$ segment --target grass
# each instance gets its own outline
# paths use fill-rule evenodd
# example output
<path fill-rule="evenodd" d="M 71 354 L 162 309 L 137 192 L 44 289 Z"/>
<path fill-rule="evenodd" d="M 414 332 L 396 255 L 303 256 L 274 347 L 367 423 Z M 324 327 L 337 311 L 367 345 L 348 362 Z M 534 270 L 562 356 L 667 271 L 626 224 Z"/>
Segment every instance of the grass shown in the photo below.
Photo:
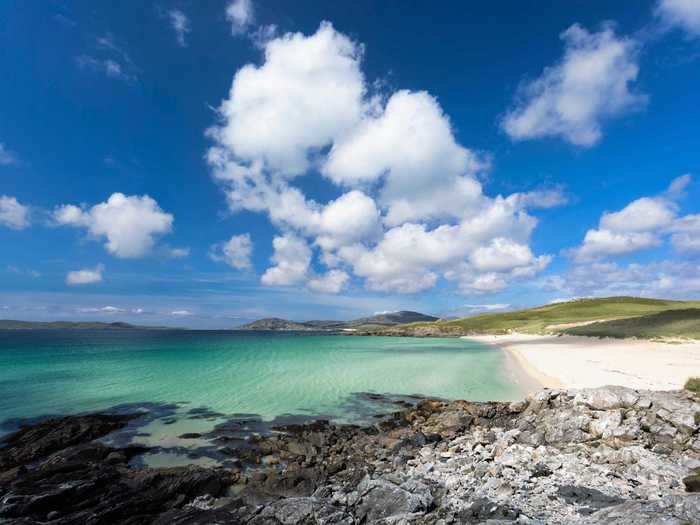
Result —
<path fill-rule="evenodd" d="M 635 338 L 677 338 L 700 339 L 700 308 L 688 308 L 677 310 L 670 310 L 642 316 L 596 323 L 584 326 L 575 327 L 562 330 L 562 332 L 571 335 L 578 335 L 596 337 Z"/>
<path fill-rule="evenodd" d="M 700 395 L 700 377 L 692 377 L 687 380 L 684 386 L 685 389 L 697 395 Z"/>
<path fill-rule="evenodd" d="M 439 332 L 452 335 L 459 334 L 465 335 L 476 334 L 500 334 L 516 331 L 526 333 L 543 333 L 559 331 L 550 327 L 554 325 L 601 320 L 636 318 L 667 311 L 700 308 L 700 301 L 676 301 L 630 297 L 611 297 L 596 299 L 583 299 L 547 305 L 521 311 L 486 314 L 449 321 L 437 321 L 433 323 L 416 323 L 400 326 L 409 330 L 429 327 Z"/>

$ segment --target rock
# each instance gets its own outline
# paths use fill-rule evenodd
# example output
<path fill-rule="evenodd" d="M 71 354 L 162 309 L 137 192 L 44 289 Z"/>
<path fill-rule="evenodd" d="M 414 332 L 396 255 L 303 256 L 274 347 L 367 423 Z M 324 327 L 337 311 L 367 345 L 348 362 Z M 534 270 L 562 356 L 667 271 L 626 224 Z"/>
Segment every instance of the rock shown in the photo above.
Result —
<path fill-rule="evenodd" d="M 76 444 L 88 442 L 103 436 L 125 426 L 130 421 L 141 414 L 125 415 L 99 415 L 73 416 L 47 420 L 38 424 L 23 428 L 3 440 L 3 447 L 0 451 L 0 471 L 46 458 L 50 454 Z"/>
<path fill-rule="evenodd" d="M 682 479 L 684 485 L 687 492 L 700 492 L 700 469 L 696 469 L 694 473 Z"/>
<path fill-rule="evenodd" d="M 578 512 L 584 514 L 590 514 L 602 508 L 623 503 L 623 499 L 607 495 L 596 489 L 579 486 L 564 485 L 559 487 L 557 491 L 559 496 L 563 498 L 568 504 L 575 504 L 578 508 Z"/>
<path fill-rule="evenodd" d="M 691 434 L 700 429 L 700 422 L 697 415 L 700 414 L 700 404 L 692 400 L 686 399 L 667 393 L 659 393 L 654 399 L 653 409 L 656 408 L 656 416 L 663 421 L 667 422 L 680 431 L 687 434 Z"/>
<path fill-rule="evenodd" d="M 619 428 L 622 423 L 622 416 L 623 414 L 621 410 L 611 410 L 597 416 L 597 418 L 591 421 L 589 425 L 590 433 L 595 437 L 606 439 L 612 437 L 615 431 Z"/>
<path fill-rule="evenodd" d="M 601 510 L 593 514 L 583 523 L 587 525 L 695 525 L 700 515 L 700 495 L 690 495 L 686 496 L 670 495 L 655 501 L 631 501 Z"/>
<path fill-rule="evenodd" d="M 632 389 L 618 386 L 608 386 L 604 387 L 578 390 L 575 394 L 574 403 L 577 405 L 583 405 L 595 410 L 607 410 L 623 408 L 632 408 L 640 398 L 638 392 Z"/>
<path fill-rule="evenodd" d="M 405 486 L 399 486 L 384 480 L 374 480 L 367 478 L 360 483 L 357 489 L 360 499 L 356 509 L 357 516 L 370 522 L 380 519 L 428 510 L 433 503 L 433 499 L 428 487 L 418 482 Z"/>
<path fill-rule="evenodd" d="M 241 437 L 242 418 L 223 423 L 208 437 L 236 468 L 130 468 L 130 460 L 145 449 L 114 448 L 93 440 L 128 422 L 104 416 L 72 416 L 26 428 L 0 450 L 0 521 L 21 525 L 51 521 L 52 525 L 115 523 L 171 525 L 240 524 L 410 524 L 423 525 L 459 523 L 554 525 L 610 524 L 687 524 L 698 515 L 698 474 L 688 474 L 700 466 L 700 439 L 694 418 L 698 403 L 681 392 L 646 392 L 614 387 L 573 391 L 543 390 L 522 403 L 476 403 L 461 401 L 424 400 L 365 428 L 321 421 L 275 427 L 275 433 Z M 192 416 L 209 414 L 203 407 Z"/>

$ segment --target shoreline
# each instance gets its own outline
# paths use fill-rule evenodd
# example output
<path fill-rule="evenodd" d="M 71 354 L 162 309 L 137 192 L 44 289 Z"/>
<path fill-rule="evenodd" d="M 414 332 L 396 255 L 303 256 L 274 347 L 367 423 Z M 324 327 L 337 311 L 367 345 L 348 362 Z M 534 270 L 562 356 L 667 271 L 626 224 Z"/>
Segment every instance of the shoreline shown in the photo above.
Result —
<path fill-rule="evenodd" d="M 582 525 L 621 523 L 695 523 L 700 509 L 700 424 L 696 417 L 700 404 L 690 393 L 638 391 L 619 386 L 584 390 L 545 390 L 516 402 L 478 402 L 425 399 L 413 407 L 397 411 L 367 427 L 334 424 L 326 420 L 281 424 L 272 434 L 240 439 L 238 425 L 221 426 L 216 444 L 232 459 L 229 467 L 194 464 L 169 468 L 132 465 L 132 458 L 152 449 L 148 447 L 110 443 L 107 437 L 143 417 L 140 413 L 63 416 L 25 427 L 0 444 L 0 522 L 69 524 L 80 523 L 228 524 L 275 525 L 297 523 L 324 525 L 409 523 L 431 525 L 448 523 Z"/>
<path fill-rule="evenodd" d="M 534 381 L 546 388 L 592 388 L 608 385 L 617 385 L 631 388 L 655 390 L 680 390 L 689 377 L 700 376 L 700 341 L 664 342 L 636 339 L 602 339 L 579 336 L 557 335 L 541 335 L 513 333 L 506 335 L 483 335 L 462 337 L 504 350 Z"/>

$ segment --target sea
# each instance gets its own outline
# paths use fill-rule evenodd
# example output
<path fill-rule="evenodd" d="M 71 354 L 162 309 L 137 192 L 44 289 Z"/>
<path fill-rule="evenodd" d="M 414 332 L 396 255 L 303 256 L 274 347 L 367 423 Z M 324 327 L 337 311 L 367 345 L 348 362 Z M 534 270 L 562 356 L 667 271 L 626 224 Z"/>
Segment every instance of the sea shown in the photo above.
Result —
<path fill-rule="evenodd" d="M 120 329 L 116 330 L 0 330 L 0 436 L 9 434 L 22 425 L 53 416 L 101 411 L 126 413 L 143 412 L 144 416 L 105 441 L 114 444 L 142 444 L 153 449 L 137 460 L 148 466 L 222 463 L 215 439 L 217 429 L 238 428 L 243 436 L 271 431 L 276 425 L 321 418 L 340 423 L 371 424 L 377 417 L 428 397 L 479 401 L 520 399 L 528 385 L 504 351 L 467 339 L 441 338 L 366 337 L 307 333 Z"/>

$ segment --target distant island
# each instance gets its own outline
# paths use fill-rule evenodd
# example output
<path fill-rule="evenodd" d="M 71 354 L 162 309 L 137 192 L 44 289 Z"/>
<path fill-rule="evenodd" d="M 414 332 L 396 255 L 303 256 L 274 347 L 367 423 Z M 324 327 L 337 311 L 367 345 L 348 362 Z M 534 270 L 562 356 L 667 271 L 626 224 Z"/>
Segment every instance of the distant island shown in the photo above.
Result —
<path fill-rule="evenodd" d="M 76 330 L 119 330 L 123 329 L 138 330 L 162 330 L 171 328 L 163 327 L 134 325 L 126 322 L 113 322 L 109 323 L 103 322 L 84 322 L 62 321 L 43 322 L 35 321 L 0 320 L 0 330 L 60 330 L 65 329 Z"/>
<path fill-rule="evenodd" d="M 367 330 L 379 330 L 389 327 L 412 323 L 438 321 L 438 317 L 428 315 L 412 311 L 398 311 L 378 314 L 371 316 L 348 321 L 322 320 L 302 321 L 304 322 L 291 321 L 279 318 L 265 318 L 241 326 L 235 329 L 246 331 L 344 331 Z"/>

